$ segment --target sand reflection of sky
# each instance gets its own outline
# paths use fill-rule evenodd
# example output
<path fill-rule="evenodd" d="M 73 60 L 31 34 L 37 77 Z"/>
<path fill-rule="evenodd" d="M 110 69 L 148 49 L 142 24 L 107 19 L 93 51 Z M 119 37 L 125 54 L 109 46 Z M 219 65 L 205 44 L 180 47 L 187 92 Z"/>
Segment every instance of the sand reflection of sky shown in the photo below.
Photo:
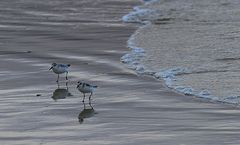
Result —
<path fill-rule="evenodd" d="M 96 112 L 91 104 L 91 102 L 87 103 L 89 104 L 87 106 L 86 103 L 83 102 L 84 108 L 79 114 L 78 116 L 79 122 L 81 125 L 83 123 L 84 119 L 92 117 L 96 114 Z"/>
<path fill-rule="evenodd" d="M 69 96 L 73 96 L 72 95 L 69 91 L 68 86 L 68 82 L 66 82 L 66 84 L 65 88 L 59 86 L 61 85 L 58 83 L 57 84 L 58 88 L 53 91 L 53 94 L 51 98 L 56 101 L 60 99 L 64 99 Z"/>

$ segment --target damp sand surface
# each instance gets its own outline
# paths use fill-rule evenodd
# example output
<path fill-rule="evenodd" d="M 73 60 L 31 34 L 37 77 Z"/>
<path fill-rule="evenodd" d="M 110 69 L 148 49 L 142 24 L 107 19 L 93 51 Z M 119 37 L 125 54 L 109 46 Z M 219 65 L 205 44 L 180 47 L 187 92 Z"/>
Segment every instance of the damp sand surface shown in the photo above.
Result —
<path fill-rule="evenodd" d="M 146 54 L 144 58 L 142 58 L 140 63 L 146 68 L 158 73 L 157 77 L 165 78 L 167 86 L 177 91 L 182 93 L 195 95 L 199 97 L 207 98 L 227 103 L 239 104 L 239 91 L 239 67 L 240 61 L 239 57 L 240 53 L 239 44 L 239 10 L 240 2 L 223 0 L 218 1 L 214 0 L 210 1 L 206 0 L 199 1 L 195 0 L 186 0 L 180 1 L 176 0 L 168 1 L 157 1 L 159 0 L 146 4 L 138 9 L 138 13 L 142 12 L 151 16 L 147 16 L 152 19 L 152 23 L 144 26 L 137 31 L 132 39 L 131 43 L 137 47 L 143 48 Z M 156 13 L 151 13 L 144 9 L 150 9 Z"/>
<path fill-rule="evenodd" d="M 74 144 L 89 145 L 97 144 L 101 145 L 112 144 L 123 145 L 144 144 L 155 145 L 201 145 L 210 144 L 214 145 L 229 144 L 239 144 L 240 119 L 238 107 L 199 99 L 189 96 L 184 96 L 175 93 L 165 87 L 163 81 L 157 81 L 151 78 L 137 75 L 120 63 L 120 57 L 127 52 L 126 42 L 132 33 L 138 28 L 134 25 L 123 24 L 120 18 L 131 10 L 133 6 L 138 4 L 138 1 L 126 1 L 122 2 L 117 0 L 95 1 L 90 0 L 77 2 L 73 1 L 33 1 L 29 0 L 17 1 L 0 2 L 3 10 L 1 14 L 0 67 L 0 139 L 1 145 L 21 145 L 25 144 L 34 145 L 70 145 Z M 91 104 L 87 101 L 82 103 L 82 96 L 76 89 L 76 83 L 80 80 L 84 80 L 100 86 L 93 96 Z M 62 75 L 59 84 L 55 83 L 57 76 L 48 70 L 52 62 L 67 63 L 71 64 L 68 84 L 65 79 Z"/>

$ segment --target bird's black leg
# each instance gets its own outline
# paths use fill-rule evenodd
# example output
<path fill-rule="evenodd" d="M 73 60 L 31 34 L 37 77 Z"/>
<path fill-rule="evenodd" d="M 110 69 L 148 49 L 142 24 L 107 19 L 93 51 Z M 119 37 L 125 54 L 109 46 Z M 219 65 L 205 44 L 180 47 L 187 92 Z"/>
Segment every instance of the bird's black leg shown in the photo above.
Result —
<path fill-rule="evenodd" d="M 84 95 L 82 102 L 84 102 L 85 98 L 85 92 Z"/>
<path fill-rule="evenodd" d="M 60 86 L 58 81 L 57 80 L 58 90 Z"/>
<path fill-rule="evenodd" d="M 59 82 L 59 75 L 58 73 L 58 77 L 56 82 Z"/>
<path fill-rule="evenodd" d="M 66 72 L 66 80 L 68 80 L 68 76 L 67 78 L 68 72 Z"/>
<path fill-rule="evenodd" d="M 68 89 L 68 82 L 66 82 L 66 87 L 68 92 L 69 87 Z"/>
<path fill-rule="evenodd" d="M 92 110 L 93 108 L 91 104 L 91 102 L 89 102 L 89 106 L 90 106 Z"/>
<path fill-rule="evenodd" d="M 89 97 L 89 101 L 91 101 L 92 93 L 92 91 Z"/>

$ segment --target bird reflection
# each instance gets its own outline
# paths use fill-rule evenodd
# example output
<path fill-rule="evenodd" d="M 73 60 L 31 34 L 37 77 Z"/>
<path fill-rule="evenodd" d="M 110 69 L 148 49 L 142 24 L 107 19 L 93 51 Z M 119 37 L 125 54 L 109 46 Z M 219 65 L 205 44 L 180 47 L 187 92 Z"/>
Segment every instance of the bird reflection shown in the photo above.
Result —
<path fill-rule="evenodd" d="M 85 102 L 83 102 L 84 108 L 79 114 L 78 119 L 79 119 L 79 123 L 82 124 L 85 118 L 89 118 L 94 116 L 96 113 L 94 109 L 91 104 L 91 102 L 87 103 L 89 104 L 87 106 Z"/>
<path fill-rule="evenodd" d="M 56 101 L 60 99 L 64 99 L 69 96 L 72 96 L 70 92 L 68 90 L 68 82 L 66 82 L 66 88 L 60 88 L 60 86 L 58 82 L 57 83 L 58 87 L 53 93 L 52 99 Z"/>

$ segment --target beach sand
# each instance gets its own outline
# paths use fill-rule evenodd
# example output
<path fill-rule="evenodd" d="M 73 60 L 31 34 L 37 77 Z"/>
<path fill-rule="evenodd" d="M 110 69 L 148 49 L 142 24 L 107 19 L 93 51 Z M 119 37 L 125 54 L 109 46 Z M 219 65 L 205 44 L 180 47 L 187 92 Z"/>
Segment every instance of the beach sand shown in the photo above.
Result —
<path fill-rule="evenodd" d="M 203 145 L 240 144 L 239 138 L 240 132 L 240 122 L 239 109 L 234 106 L 200 99 L 193 96 L 186 96 L 178 94 L 165 87 L 163 81 L 158 81 L 148 77 L 139 76 L 120 62 L 120 57 L 129 51 L 126 47 L 126 42 L 130 36 L 138 27 L 134 24 L 123 24 L 120 17 L 129 12 L 131 8 L 140 3 L 128 1 L 120 2 L 113 0 L 108 0 L 95 6 L 98 10 L 107 9 L 110 13 L 103 15 L 109 19 L 114 19 L 103 24 L 96 21 L 78 21 L 76 27 L 68 26 L 47 26 L 38 31 L 30 30 L 1 30 L 1 35 L 6 38 L 1 40 L 0 63 L 0 89 L 0 111 L 0 139 L 1 145 L 69 145 L 77 144 L 86 145 L 104 145 L 109 144 L 116 145 Z M 82 95 L 75 89 L 78 80 L 84 80 L 99 86 L 93 96 L 92 105 L 92 110 L 86 98 L 85 106 L 90 110 L 85 111 L 85 117 L 80 124 L 78 117 L 83 110 Z M 57 76 L 48 70 L 52 62 L 71 64 L 68 83 L 66 88 L 64 75 L 60 76 L 59 90 L 56 82 Z"/>

